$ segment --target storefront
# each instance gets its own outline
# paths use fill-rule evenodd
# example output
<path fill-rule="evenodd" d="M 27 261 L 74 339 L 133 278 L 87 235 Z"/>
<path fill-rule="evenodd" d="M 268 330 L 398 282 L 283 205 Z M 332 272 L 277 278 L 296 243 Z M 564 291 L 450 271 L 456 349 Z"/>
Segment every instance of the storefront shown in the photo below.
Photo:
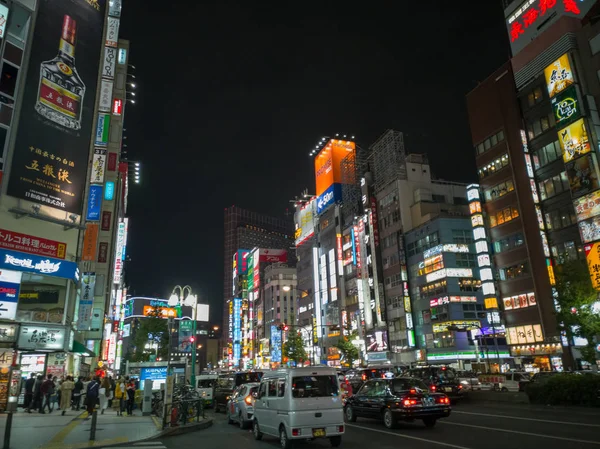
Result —
<path fill-rule="evenodd" d="M 515 346 L 511 346 L 511 354 L 515 359 L 515 363 L 517 367 L 527 372 L 536 373 L 540 371 L 563 371 L 562 358 L 563 349 L 561 344 L 557 343 L 544 343 L 540 344 L 536 344 Z"/>

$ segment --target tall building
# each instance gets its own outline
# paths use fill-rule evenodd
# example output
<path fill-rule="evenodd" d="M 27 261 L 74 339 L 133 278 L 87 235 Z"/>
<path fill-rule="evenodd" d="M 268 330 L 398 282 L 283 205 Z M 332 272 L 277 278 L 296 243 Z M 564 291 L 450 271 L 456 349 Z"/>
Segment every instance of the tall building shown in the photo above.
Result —
<path fill-rule="evenodd" d="M 223 314 L 223 333 L 224 337 L 228 335 L 229 327 L 229 316 L 228 303 L 233 297 L 232 270 L 232 262 L 234 255 L 240 249 L 250 250 L 254 248 L 270 248 L 291 250 L 293 243 L 294 225 L 291 219 L 277 218 L 233 206 L 225 209 L 224 216 L 225 231 L 224 248 L 224 280 L 223 289 L 224 293 Z M 289 255 L 294 258 L 293 254 Z"/>
<path fill-rule="evenodd" d="M 587 0 L 580 2 L 567 1 L 547 2 L 505 2 L 505 17 L 513 57 L 467 96 L 469 115 L 480 181 L 481 197 L 493 248 L 499 296 L 511 351 L 517 365 L 525 369 L 561 370 L 580 357 L 576 348 L 581 342 L 560 334 L 555 315 L 555 268 L 566 261 L 597 254 L 594 249 L 600 239 L 597 223 L 600 212 L 600 189 L 597 157 L 599 121 L 596 103 L 600 88 L 597 75 L 600 64 L 600 27 L 592 18 L 599 14 L 597 1 Z"/>

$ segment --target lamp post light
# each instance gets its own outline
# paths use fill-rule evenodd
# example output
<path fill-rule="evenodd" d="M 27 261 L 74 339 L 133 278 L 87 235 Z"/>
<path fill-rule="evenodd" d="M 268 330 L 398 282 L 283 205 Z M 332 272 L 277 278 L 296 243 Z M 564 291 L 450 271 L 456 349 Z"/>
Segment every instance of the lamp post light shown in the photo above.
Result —
<path fill-rule="evenodd" d="M 173 288 L 172 293 L 168 301 L 169 306 L 185 305 L 186 306 L 192 307 L 192 343 L 195 343 L 196 335 L 197 304 L 198 300 L 197 296 L 192 293 L 192 288 L 188 285 L 182 287 L 178 285 Z M 191 384 L 195 389 L 196 385 L 196 348 L 195 344 L 192 344 L 191 365 L 192 365 L 191 380 Z"/>

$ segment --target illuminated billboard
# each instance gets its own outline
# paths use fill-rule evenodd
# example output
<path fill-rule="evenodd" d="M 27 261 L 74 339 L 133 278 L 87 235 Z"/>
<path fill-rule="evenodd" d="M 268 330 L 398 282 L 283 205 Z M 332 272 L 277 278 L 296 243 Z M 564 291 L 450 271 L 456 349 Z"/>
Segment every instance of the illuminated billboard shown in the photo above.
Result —
<path fill-rule="evenodd" d="M 237 275 L 243 275 L 247 274 L 248 270 L 248 260 L 250 252 L 247 250 L 240 249 L 234 254 L 233 263 L 233 268 Z"/>
<path fill-rule="evenodd" d="M 356 152 L 355 142 L 331 139 L 328 142 L 315 158 L 316 195 L 320 196 L 333 185 L 342 183 L 341 168 L 341 163 L 344 158 L 350 154 Z"/>
<path fill-rule="evenodd" d="M 544 73 L 549 97 L 551 98 L 565 90 L 570 86 L 574 84 L 574 77 L 568 54 L 564 54 L 550 65 L 545 68 Z"/>
<path fill-rule="evenodd" d="M 300 245 L 307 239 L 314 235 L 315 227 L 315 223 L 316 205 L 317 201 L 314 197 L 309 203 L 298 209 L 295 215 L 295 240 L 296 246 Z"/>
<path fill-rule="evenodd" d="M 600 290 L 600 242 L 589 244 L 584 245 L 584 248 L 589 269 L 591 281 L 593 286 L 595 290 Z"/>
<path fill-rule="evenodd" d="M 559 141 L 561 149 L 563 152 L 563 159 L 565 163 L 569 162 L 577 157 L 585 154 L 591 151 L 591 145 L 588 137 L 588 133 L 583 119 L 579 119 L 579 120 L 562 129 L 558 133 Z"/>
<path fill-rule="evenodd" d="M 600 215 L 600 189 L 590 194 L 574 200 L 574 205 L 578 220 L 584 220 L 595 216 Z"/>

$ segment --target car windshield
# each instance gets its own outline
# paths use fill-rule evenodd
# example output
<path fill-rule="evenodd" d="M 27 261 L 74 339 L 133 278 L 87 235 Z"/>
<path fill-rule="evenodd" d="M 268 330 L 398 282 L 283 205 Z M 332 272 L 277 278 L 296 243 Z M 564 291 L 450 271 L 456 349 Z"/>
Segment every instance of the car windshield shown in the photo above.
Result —
<path fill-rule="evenodd" d="M 214 379 L 201 379 L 203 380 L 198 380 L 198 388 L 210 388 L 214 385 L 215 381 Z"/>
<path fill-rule="evenodd" d="M 297 398 L 324 397 L 329 397 L 338 396 L 339 391 L 337 378 L 333 375 L 320 375 L 314 376 L 293 377 L 292 388 L 292 397 Z"/>
<path fill-rule="evenodd" d="M 218 379 L 217 385 L 219 388 L 226 389 L 233 389 L 235 385 L 234 380 L 232 377 L 223 377 Z"/>
<path fill-rule="evenodd" d="M 236 385 L 238 386 L 243 384 L 248 383 L 260 382 L 262 376 L 262 372 L 251 372 L 247 373 L 240 373 L 236 374 L 236 379 L 235 377 Z"/>
<path fill-rule="evenodd" d="M 427 390 L 427 387 L 421 380 L 413 378 L 397 378 L 392 381 L 392 390 L 396 393 L 404 392 L 413 389 Z"/>
<path fill-rule="evenodd" d="M 439 369 L 435 369 L 433 372 L 435 376 L 436 376 L 442 381 L 454 380 L 456 377 L 454 370 L 447 368 L 444 367 Z"/>

